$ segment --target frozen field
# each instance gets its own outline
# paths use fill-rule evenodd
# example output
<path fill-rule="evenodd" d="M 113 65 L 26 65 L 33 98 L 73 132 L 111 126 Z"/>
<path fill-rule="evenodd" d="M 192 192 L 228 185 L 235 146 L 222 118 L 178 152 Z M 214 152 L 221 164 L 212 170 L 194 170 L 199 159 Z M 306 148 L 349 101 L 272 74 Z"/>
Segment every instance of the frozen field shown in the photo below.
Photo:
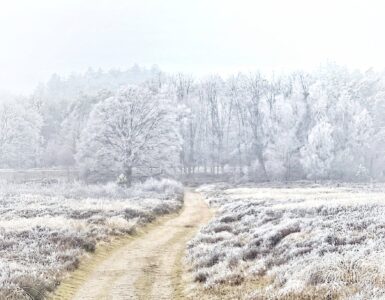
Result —
<path fill-rule="evenodd" d="M 222 289 L 245 287 L 241 294 L 244 299 L 370 299 L 385 298 L 385 188 L 381 186 L 362 185 L 326 186 L 303 184 L 288 186 L 266 186 L 242 188 L 231 188 L 225 185 L 220 186 L 204 186 L 200 188 L 209 203 L 218 210 L 217 215 L 189 244 L 188 259 L 193 266 L 193 277 L 199 286 L 204 286 L 206 293 L 216 294 Z"/>
<path fill-rule="evenodd" d="M 3 184 L 0 188 L 0 299 L 41 299 L 46 291 L 51 291 L 64 273 L 73 270 L 78 265 L 80 256 L 85 253 L 94 251 L 98 242 L 108 241 L 115 236 L 133 233 L 136 227 L 149 222 L 158 216 L 179 210 L 182 205 L 183 188 L 179 183 L 169 180 L 150 181 L 129 189 L 124 189 L 114 184 L 102 186 L 84 186 L 76 183 L 68 185 L 57 184 L 45 186 L 35 184 L 29 185 L 15 185 Z"/>

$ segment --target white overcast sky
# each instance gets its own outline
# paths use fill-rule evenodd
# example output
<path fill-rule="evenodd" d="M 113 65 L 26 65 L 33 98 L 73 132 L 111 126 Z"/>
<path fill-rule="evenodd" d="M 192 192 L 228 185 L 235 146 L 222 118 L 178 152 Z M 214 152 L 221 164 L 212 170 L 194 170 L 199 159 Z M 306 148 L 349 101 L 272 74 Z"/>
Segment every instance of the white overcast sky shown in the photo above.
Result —
<path fill-rule="evenodd" d="M 28 93 L 41 81 L 47 80 L 52 73 L 66 75 L 73 71 L 82 73 L 89 67 L 106 69 L 113 68 L 127 68 L 136 63 L 147 66 L 157 63 L 163 70 L 172 72 L 183 71 L 201 76 L 210 73 L 228 73 L 245 70 L 282 71 L 294 69 L 311 69 L 329 60 L 354 68 L 365 69 L 371 67 L 381 69 L 385 67 L 385 1 L 364 0 L 232 0 L 32 0 L 0 0 L 0 89 L 18 93 Z"/>

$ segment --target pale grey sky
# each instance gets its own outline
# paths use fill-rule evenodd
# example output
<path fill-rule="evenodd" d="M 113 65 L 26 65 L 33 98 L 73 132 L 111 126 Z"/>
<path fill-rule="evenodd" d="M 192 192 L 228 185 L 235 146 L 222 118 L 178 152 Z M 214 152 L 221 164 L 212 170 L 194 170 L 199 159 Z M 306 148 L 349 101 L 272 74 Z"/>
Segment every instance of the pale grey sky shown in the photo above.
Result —
<path fill-rule="evenodd" d="M 136 63 L 147 66 L 158 64 L 163 70 L 172 72 L 181 71 L 202 75 L 214 72 L 227 74 L 238 71 L 250 71 L 258 69 L 265 71 L 276 71 L 313 68 L 328 60 L 356 68 L 365 69 L 371 67 L 381 69 L 385 67 L 385 1 L 363 0 L 326 0 L 321 1 L 303 0 L 147 0 L 0 0 L 0 90 L 7 90 L 16 93 L 29 93 L 39 81 L 45 81 L 53 73 L 66 75 L 72 71 L 81 72 L 89 68 L 126 68 Z"/>

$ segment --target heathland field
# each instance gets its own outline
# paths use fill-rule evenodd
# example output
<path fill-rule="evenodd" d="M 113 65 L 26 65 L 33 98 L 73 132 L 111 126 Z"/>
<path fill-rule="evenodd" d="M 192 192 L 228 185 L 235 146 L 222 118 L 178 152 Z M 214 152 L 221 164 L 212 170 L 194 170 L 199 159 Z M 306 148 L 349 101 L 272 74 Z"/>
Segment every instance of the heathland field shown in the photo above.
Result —
<path fill-rule="evenodd" d="M 343 185 L 282 184 L 242 187 L 231 187 L 227 185 L 207 185 L 199 189 L 211 206 L 218 211 L 215 217 L 188 245 L 188 261 L 192 265 L 193 279 L 203 295 L 213 298 L 270 299 L 371 299 L 385 297 L 385 273 L 384 260 L 385 238 L 385 187 L 369 185 Z"/>
<path fill-rule="evenodd" d="M 104 185 L 64 184 L 10 184 L 1 186 L 0 257 L 0 299 L 42 299 L 47 295 L 53 295 L 54 299 L 94 299 L 106 296 L 118 299 L 208 299 L 379 299 L 385 297 L 385 270 L 384 265 L 385 233 L 385 186 L 373 184 L 315 184 L 309 183 L 236 185 L 224 184 L 204 185 L 194 190 L 188 189 L 183 203 L 183 185 L 171 180 L 151 180 L 128 188 L 113 184 Z M 114 244 L 119 238 L 133 235 L 138 227 L 153 221 L 159 216 L 178 211 L 182 211 L 155 223 L 117 248 L 98 254 L 98 247 Z M 96 250 L 96 255 L 89 255 Z"/>
<path fill-rule="evenodd" d="M 53 184 L 45 186 L 41 184 L 2 184 L 0 192 L 0 299 L 43 299 L 46 293 L 53 290 L 66 273 L 77 268 L 81 257 L 88 253 L 92 253 L 99 244 L 107 243 L 118 237 L 133 234 L 137 227 L 152 221 L 158 216 L 177 211 L 183 206 L 183 187 L 178 183 L 171 180 L 151 180 L 128 189 L 112 184 L 94 186 L 74 183 L 68 184 Z"/>

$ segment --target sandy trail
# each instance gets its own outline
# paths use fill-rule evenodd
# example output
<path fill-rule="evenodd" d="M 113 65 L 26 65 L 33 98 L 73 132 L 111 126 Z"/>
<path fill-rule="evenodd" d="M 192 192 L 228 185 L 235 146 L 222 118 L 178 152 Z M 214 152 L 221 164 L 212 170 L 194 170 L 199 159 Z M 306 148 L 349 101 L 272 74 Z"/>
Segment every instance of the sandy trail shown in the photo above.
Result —
<path fill-rule="evenodd" d="M 212 214 L 208 207 L 198 193 L 186 192 L 184 208 L 180 214 L 152 228 L 146 233 L 128 242 L 110 254 L 93 268 L 90 273 L 85 275 L 85 279 L 80 286 L 73 287 L 71 292 L 66 296 L 60 293 L 52 298 L 56 299 L 110 299 L 114 300 L 125 299 L 184 299 L 183 285 L 183 271 L 182 260 L 188 240 L 192 238 L 200 226 L 208 222 Z M 65 284 L 71 291 L 71 279 Z"/>

